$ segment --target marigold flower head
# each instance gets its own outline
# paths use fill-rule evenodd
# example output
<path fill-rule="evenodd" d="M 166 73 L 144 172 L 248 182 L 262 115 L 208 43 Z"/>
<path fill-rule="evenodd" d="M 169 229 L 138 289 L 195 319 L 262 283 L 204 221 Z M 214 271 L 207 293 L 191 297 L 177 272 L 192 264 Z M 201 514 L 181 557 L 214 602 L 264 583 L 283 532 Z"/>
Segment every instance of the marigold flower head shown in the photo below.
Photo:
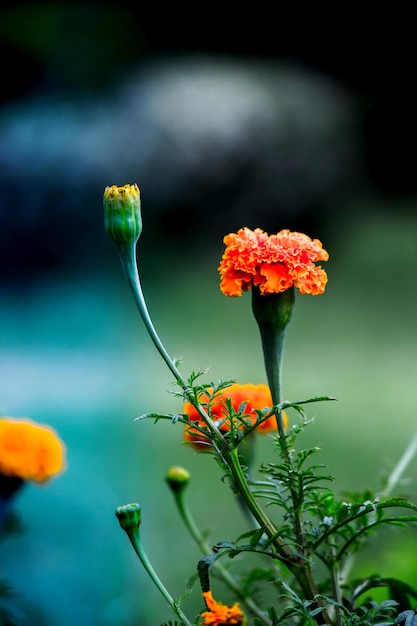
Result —
<path fill-rule="evenodd" d="M 244 614 L 240 608 L 238 603 L 236 603 L 231 607 L 215 601 L 211 591 L 203 592 L 203 596 L 208 610 L 202 613 L 201 618 L 203 619 L 202 626 L 227 626 L 229 625 L 242 626 L 246 625 L 246 619 Z"/>
<path fill-rule="evenodd" d="M 228 414 L 225 404 L 226 400 L 230 398 L 234 411 L 237 413 L 242 404 L 245 403 L 243 418 L 253 424 L 257 418 L 256 410 L 262 410 L 273 406 L 272 398 L 269 387 L 263 384 L 238 384 L 236 383 L 226 388 L 221 392 L 215 395 L 214 399 L 209 402 L 209 397 L 213 390 L 211 388 L 204 394 L 200 397 L 200 402 L 206 406 L 210 416 L 219 428 L 220 432 L 227 432 L 230 428 L 230 422 L 226 418 Z M 194 446 L 200 449 L 207 446 L 209 442 L 201 432 L 187 426 L 185 430 L 185 441 L 193 443 Z M 183 412 L 189 416 L 190 421 L 197 422 L 198 426 L 204 426 L 205 424 L 195 408 L 190 402 L 186 402 L 183 408 Z M 276 420 L 273 415 L 264 421 L 257 427 L 257 431 L 264 433 L 276 431 Z M 283 418 L 287 420 L 285 413 Z"/>
<path fill-rule="evenodd" d="M 261 294 L 281 293 L 294 286 L 303 294 L 319 295 L 324 292 L 327 282 L 327 275 L 321 266 L 314 265 L 318 261 L 327 261 L 329 256 L 318 239 L 313 240 L 305 234 L 284 229 L 274 235 L 270 235 L 258 228 L 253 231 L 246 227 L 228 235 L 223 239 L 226 246 L 219 268 L 221 280 L 220 289 L 227 296 L 241 296 L 243 291 L 249 290 L 253 285 L 259 288 Z"/>
<path fill-rule="evenodd" d="M 21 479 L 40 483 L 48 480 L 65 469 L 65 446 L 51 427 L 40 425 L 25 418 L 19 419 L 6 417 L 0 419 L 0 474 L 17 477 Z"/>

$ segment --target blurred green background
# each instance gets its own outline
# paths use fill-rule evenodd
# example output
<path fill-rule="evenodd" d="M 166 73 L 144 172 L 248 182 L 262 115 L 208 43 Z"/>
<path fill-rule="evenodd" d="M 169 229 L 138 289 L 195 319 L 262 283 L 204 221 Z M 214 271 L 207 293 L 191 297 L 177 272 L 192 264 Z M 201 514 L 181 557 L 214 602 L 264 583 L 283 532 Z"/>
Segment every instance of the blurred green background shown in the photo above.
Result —
<path fill-rule="evenodd" d="M 413 98 L 407 79 L 410 63 L 405 36 L 393 57 L 383 45 L 384 27 L 375 34 L 370 55 L 368 32 L 354 27 L 356 49 L 346 56 L 340 27 L 308 29 L 287 9 L 279 36 L 265 16 L 234 16 L 239 28 L 207 7 L 203 25 L 198 15 L 165 14 L 163 21 L 155 8 L 96 2 L 18 3 L 0 9 L 0 43 L 8 74 L 2 86 L 0 172 L 0 410 L 4 415 L 28 417 L 54 427 L 67 445 L 68 470 L 46 487 L 26 486 L 14 503 L 25 530 L 2 543 L 0 573 L 16 590 L 11 600 L 23 625 L 152 626 L 174 618 L 141 568 L 113 513 L 117 506 L 137 500 L 143 507 L 143 538 L 152 563 L 175 597 L 183 592 L 199 558 L 179 520 L 163 476 L 172 464 L 182 464 L 192 472 L 189 494 L 196 519 L 214 541 L 235 539 L 246 527 L 213 459 L 182 446 L 182 428 L 168 423 L 134 422 L 135 417 L 148 411 L 179 412 L 182 403 L 172 396 L 172 379 L 144 331 L 122 272 L 116 250 L 102 229 L 102 192 L 106 185 L 138 182 L 142 191 L 144 230 L 138 249 L 140 273 L 152 318 L 170 354 L 183 358 L 183 373 L 210 366 L 209 379 L 232 378 L 242 382 L 265 382 L 258 331 L 250 311 L 250 296 L 229 300 L 219 292 L 217 269 L 223 251 L 222 236 L 245 225 L 276 231 L 287 226 L 321 238 L 329 253 L 327 293 L 320 297 L 298 296 L 287 338 L 284 374 L 285 397 L 291 401 L 328 393 L 338 402 L 310 405 L 309 414 L 316 418 L 303 436 L 303 444 L 321 446 L 319 461 L 329 465 L 339 491 L 377 489 L 416 431 L 417 223 L 415 177 L 408 149 L 415 138 Z M 355 573 L 397 575 L 415 584 L 415 531 L 388 531 L 357 557 Z M 417 499 L 416 461 L 412 462 L 398 491 Z M 197 584 L 183 606 L 192 617 L 202 608 Z M 258 439 L 257 462 L 272 457 L 269 438 Z"/>

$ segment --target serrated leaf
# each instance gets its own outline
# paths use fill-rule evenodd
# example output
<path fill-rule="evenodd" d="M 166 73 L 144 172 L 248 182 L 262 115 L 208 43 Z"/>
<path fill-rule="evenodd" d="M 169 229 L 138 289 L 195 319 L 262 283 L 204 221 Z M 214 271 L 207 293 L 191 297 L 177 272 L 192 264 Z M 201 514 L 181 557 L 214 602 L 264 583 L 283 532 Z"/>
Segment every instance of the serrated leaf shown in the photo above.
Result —
<path fill-rule="evenodd" d="M 147 413 L 139 416 L 134 419 L 135 422 L 146 419 L 154 419 L 155 423 L 162 419 L 171 421 L 175 423 L 179 421 L 183 423 L 188 424 L 188 420 L 184 414 L 167 414 L 151 413 Z"/>

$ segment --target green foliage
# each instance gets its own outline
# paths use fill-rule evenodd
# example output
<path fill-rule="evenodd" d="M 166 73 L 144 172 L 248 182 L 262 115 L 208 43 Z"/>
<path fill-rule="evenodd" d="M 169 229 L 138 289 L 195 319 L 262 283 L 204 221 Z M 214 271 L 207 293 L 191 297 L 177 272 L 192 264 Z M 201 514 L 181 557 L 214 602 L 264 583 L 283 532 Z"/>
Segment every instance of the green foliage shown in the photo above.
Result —
<path fill-rule="evenodd" d="M 227 396 L 227 390 L 233 381 L 204 382 L 204 371 L 194 371 L 185 379 L 169 356 L 150 321 L 135 263 L 121 259 L 142 318 L 156 347 L 175 378 L 177 387 L 173 394 L 192 405 L 198 418 L 193 420 L 185 413 L 149 413 L 140 417 L 181 423 L 200 432 L 208 450 L 216 459 L 232 491 L 250 521 L 250 530 L 242 534 L 234 541 L 221 540 L 213 547 L 208 546 L 190 514 L 183 490 L 174 493 L 176 506 L 191 535 L 203 554 L 198 563 L 197 570 L 202 592 L 211 591 L 212 573 L 221 579 L 242 605 L 248 618 L 248 626 L 309 626 L 314 624 L 332 626 L 387 626 L 394 623 L 417 626 L 410 602 L 416 600 L 417 591 L 393 578 L 372 577 L 350 581 L 347 559 L 352 559 L 365 542 L 383 526 L 402 526 L 417 523 L 417 506 L 404 498 L 389 495 L 408 457 L 417 451 L 417 438 L 411 451 L 407 452 L 381 493 L 361 491 L 340 497 L 333 487 L 333 478 L 324 465 L 316 462 L 318 448 L 298 449 L 299 436 L 310 423 L 304 405 L 335 399 L 328 396 L 317 396 L 302 401 L 277 403 L 282 397 L 282 360 L 286 328 L 294 302 L 294 287 L 262 295 L 258 284 L 245 284 L 252 290 L 252 310 L 260 331 L 266 374 L 274 406 L 257 408 L 255 414 L 246 415 L 247 404 Z M 256 430 L 270 417 L 275 417 L 277 432 L 273 439 L 276 460 L 262 463 L 260 470 L 262 480 L 254 480 L 249 447 Z M 240 609 L 233 606 L 228 609 L 214 599 L 208 609 L 213 612 L 211 623 L 230 622 L 226 613 L 237 613 L 237 621 L 241 621 Z M 158 580 L 157 585 L 184 626 L 192 625 Z M 256 566 L 246 568 L 244 574 L 232 577 L 230 566 L 242 561 L 256 560 Z M 288 432 L 283 411 L 297 413 L 298 421 Z M 383 586 L 389 597 L 379 602 L 376 590 Z M 270 592 L 268 598 L 257 598 L 260 584 Z M 220 392 L 222 409 L 220 417 L 217 408 Z M 298 254 L 305 253 L 301 244 Z M 250 256 L 254 252 L 250 243 Z"/>
<path fill-rule="evenodd" d="M 372 625 L 385 626 L 392 623 L 398 606 L 407 625 L 417 623 L 410 621 L 410 601 L 417 601 L 417 590 L 400 581 L 376 576 L 364 580 L 342 581 L 339 573 L 346 561 L 383 525 L 403 526 L 417 522 L 417 506 L 405 498 L 389 497 L 367 491 L 337 496 L 331 487 L 334 479 L 326 470 L 326 465 L 313 462 L 320 451 L 317 447 L 297 450 L 298 437 L 310 423 L 306 415 L 304 405 L 313 402 L 333 400 L 326 395 L 298 402 L 285 402 L 280 405 L 256 411 L 257 417 L 255 424 L 245 416 L 246 402 L 235 408 L 230 398 L 223 401 L 223 413 L 227 428 L 222 436 L 227 445 L 226 451 L 220 451 L 209 425 L 192 422 L 192 427 L 202 432 L 212 444 L 209 448 L 228 478 L 232 491 L 247 502 L 253 499 L 252 512 L 263 503 L 265 510 L 273 512 L 275 517 L 259 516 L 257 527 L 239 536 L 234 542 L 220 541 L 198 563 L 198 573 L 203 591 L 209 589 L 211 572 L 218 560 L 232 559 L 246 552 L 266 559 L 263 567 L 248 568 L 239 578 L 241 600 L 256 597 L 262 582 L 276 589 L 276 604 L 268 609 L 268 618 L 254 616 L 253 626 L 306 626 L 319 623 L 337 624 L 337 626 Z M 245 438 L 264 420 L 284 409 L 294 409 L 300 418 L 284 437 L 274 436 L 273 441 L 280 460 L 261 464 L 259 470 L 266 480 L 251 480 L 236 453 Z M 213 400 L 230 385 L 232 381 L 194 385 L 204 372 L 193 372 L 188 380 L 189 386 L 182 396 L 203 409 L 209 416 Z M 190 425 L 187 414 L 161 414 L 149 413 L 140 418 L 163 419 Z M 372 594 L 375 589 L 384 586 L 390 598 L 378 604 Z M 306 587 L 303 583 L 303 575 L 314 578 L 315 594 L 306 597 Z"/>
<path fill-rule="evenodd" d="M 398 614 L 398 615 L 394 623 L 395 624 L 399 624 L 405 626 L 417 626 L 417 611 L 414 611 L 410 609 L 411 610 L 404 611 Z"/>

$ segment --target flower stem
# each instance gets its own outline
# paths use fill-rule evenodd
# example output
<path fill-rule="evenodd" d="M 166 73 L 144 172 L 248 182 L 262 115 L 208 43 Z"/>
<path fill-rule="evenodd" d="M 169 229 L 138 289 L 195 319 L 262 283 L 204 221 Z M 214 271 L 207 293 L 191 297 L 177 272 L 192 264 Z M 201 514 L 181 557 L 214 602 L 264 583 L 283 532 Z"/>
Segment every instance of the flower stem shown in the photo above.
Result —
<path fill-rule="evenodd" d="M 383 491 L 379 495 L 379 499 L 388 498 L 396 487 L 407 467 L 417 452 L 417 432 L 416 432 L 395 466 L 388 478 L 387 483 Z M 354 564 L 355 556 L 357 555 L 350 555 L 346 561 L 341 574 L 341 582 L 343 583 L 347 578 Z"/>
<path fill-rule="evenodd" d="M 177 367 L 168 354 L 157 333 L 150 317 L 144 297 L 142 288 L 137 268 L 135 251 L 136 247 L 136 243 L 132 243 L 125 246 L 119 246 L 119 250 L 123 269 L 128 282 L 133 294 L 136 304 L 146 328 L 155 346 L 165 362 L 177 381 L 184 390 L 187 386 L 186 383 Z"/>
<path fill-rule="evenodd" d="M 310 566 L 295 553 L 291 549 L 282 538 L 273 524 L 261 508 L 260 508 L 247 484 L 238 456 L 237 449 L 231 450 L 228 457 L 229 465 L 236 486 L 246 503 L 249 509 L 265 532 L 271 540 L 277 551 L 280 558 L 287 566 L 300 586 L 306 598 L 313 601 L 317 606 L 321 605 L 321 601 L 316 598 L 318 591 L 311 570 Z M 323 611 L 314 617 L 318 624 L 333 624 L 323 606 Z"/>
<path fill-rule="evenodd" d="M 287 323 L 290 319 L 294 302 L 294 287 L 283 292 L 263 295 L 256 286 L 252 286 L 252 309 L 259 328 L 264 356 L 265 368 L 274 406 L 279 405 L 282 401 L 282 366 Z M 278 433 L 282 440 L 284 447 L 286 447 L 286 431 L 282 411 L 278 409 L 276 415 Z M 288 453 L 284 450 L 285 460 L 289 462 Z"/>
<path fill-rule="evenodd" d="M 288 444 L 288 440 L 282 411 L 279 407 L 283 399 L 282 386 L 282 369 L 286 330 L 291 315 L 295 297 L 293 288 L 280 293 L 262 294 L 257 287 L 252 286 L 252 309 L 260 331 L 266 373 L 274 406 L 277 406 L 276 417 L 280 448 L 283 459 L 291 472 L 293 464 L 292 456 Z M 293 504 L 293 517 L 294 531 L 298 549 L 295 555 L 279 536 L 278 552 L 287 559 L 287 565 L 299 584 L 306 598 L 322 608 L 322 612 L 315 617 L 318 624 L 333 624 L 321 600 L 317 599 L 318 591 L 311 567 L 305 555 L 305 546 L 302 510 L 299 495 L 296 490 L 290 488 L 290 493 Z M 265 527 L 267 533 L 271 537 L 270 531 Z M 256 517 L 255 508 L 252 512 Z"/>
<path fill-rule="evenodd" d="M 187 618 L 176 601 L 172 597 L 167 590 L 156 573 L 143 548 L 140 536 L 139 528 L 131 527 L 125 530 L 135 551 L 147 573 L 175 613 L 179 618 L 184 626 L 192 626 L 191 622 Z"/>
<path fill-rule="evenodd" d="M 413 458 L 416 454 L 417 450 L 417 431 L 414 436 L 400 458 L 393 470 L 390 474 L 387 483 L 386 487 L 380 495 L 380 498 L 385 498 L 389 496 L 398 483 L 405 470 Z"/>
<path fill-rule="evenodd" d="M 212 554 L 212 550 L 202 535 L 191 513 L 184 495 L 184 490 L 173 493 L 177 507 L 181 517 L 185 525 L 191 536 L 204 555 Z M 224 566 L 219 561 L 214 561 L 213 566 L 228 587 L 232 590 L 254 615 L 258 617 L 265 626 L 271 626 L 272 622 L 259 608 L 252 599 L 245 596 L 237 582 Z"/>
<path fill-rule="evenodd" d="M 136 242 L 123 245 L 119 245 L 119 250 L 122 266 L 129 285 L 133 294 L 136 305 L 148 332 L 155 346 L 176 380 L 178 384 L 182 389 L 187 399 L 196 409 L 202 419 L 209 428 L 215 439 L 218 448 L 220 452 L 226 452 L 228 447 L 218 428 L 210 417 L 200 404 L 194 398 L 190 391 L 189 387 L 174 362 L 169 355 L 159 337 L 150 317 L 143 293 L 136 262 Z"/>
<path fill-rule="evenodd" d="M 272 400 L 274 405 L 279 405 L 282 401 L 282 367 L 286 330 L 277 330 L 268 326 L 260 328 L 260 332 L 263 350 L 265 366 L 268 382 L 271 392 Z M 283 416 L 281 410 L 277 410 L 276 416 L 278 433 L 284 442 L 286 438 L 286 433 Z M 288 455 L 287 450 L 285 452 L 286 458 Z"/>

